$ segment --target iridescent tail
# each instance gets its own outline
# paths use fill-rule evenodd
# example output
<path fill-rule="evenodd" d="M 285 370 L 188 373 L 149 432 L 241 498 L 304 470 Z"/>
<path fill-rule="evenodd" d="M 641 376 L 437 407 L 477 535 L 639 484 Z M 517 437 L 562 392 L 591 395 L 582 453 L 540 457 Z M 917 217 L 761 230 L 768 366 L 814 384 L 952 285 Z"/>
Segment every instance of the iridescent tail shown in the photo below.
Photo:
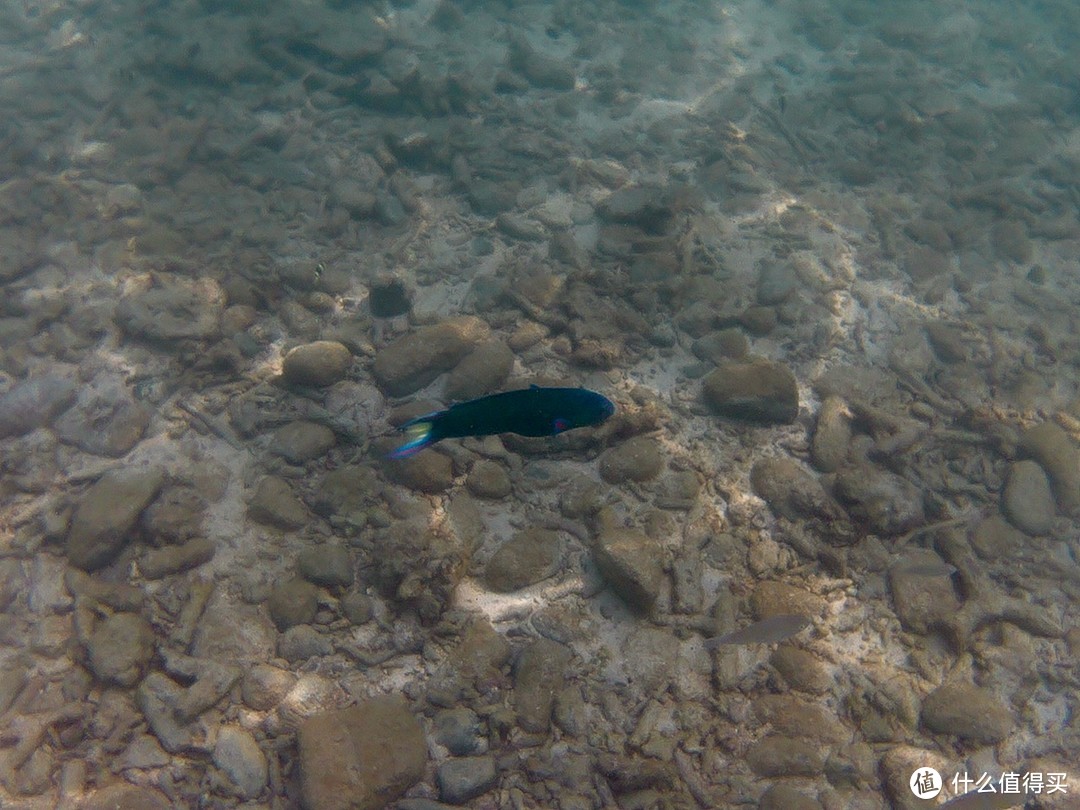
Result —
<path fill-rule="evenodd" d="M 389 453 L 387 457 L 391 459 L 401 459 L 409 457 L 419 452 L 436 441 L 433 435 L 434 421 L 422 417 L 407 423 L 401 426 L 400 431 L 407 437 L 407 441 Z"/>

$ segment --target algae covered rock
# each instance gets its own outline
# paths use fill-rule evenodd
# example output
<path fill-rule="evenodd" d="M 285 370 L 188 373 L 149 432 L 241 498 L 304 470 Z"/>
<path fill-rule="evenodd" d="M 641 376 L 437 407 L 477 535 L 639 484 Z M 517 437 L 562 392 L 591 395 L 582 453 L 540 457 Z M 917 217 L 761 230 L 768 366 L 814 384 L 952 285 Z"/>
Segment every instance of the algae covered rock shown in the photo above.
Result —
<path fill-rule="evenodd" d="M 160 469 L 127 469 L 121 468 L 105 474 L 85 493 L 76 510 L 67 539 L 67 553 L 70 563 L 89 572 L 109 564 L 120 552 L 130 539 L 131 531 L 143 510 L 157 494 L 164 482 L 164 472 Z"/>
<path fill-rule="evenodd" d="M 761 424 L 792 423 L 798 415 L 798 390 L 795 376 L 787 366 L 764 358 L 755 358 L 748 361 L 731 361 L 723 363 L 703 379 L 703 393 L 706 402 L 719 416 Z"/>
<path fill-rule="evenodd" d="M 635 529 L 608 526 L 602 531 L 596 542 L 593 554 L 600 572 L 609 585 L 632 607 L 642 612 L 650 610 L 658 595 L 663 573 L 660 560 L 661 550 L 657 542 L 643 532 Z"/>
<path fill-rule="evenodd" d="M 636 436 L 604 452 L 599 459 L 599 471 L 602 478 L 609 483 L 616 484 L 628 481 L 642 482 L 656 477 L 663 467 L 664 460 L 658 440 L 647 436 Z"/>
<path fill-rule="evenodd" d="M 434 381 L 439 375 L 453 368 L 488 336 L 488 327 L 481 319 L 471 316 L 464 316 L 421 328 L 398 339 L 377 353 L 372 370 L 380 386 L 392 396 L 405 396 Z"/>
<path fill-rule="evenodd" d="M 422 729 L 403 698 L 395 696 L 379 696 L 353 707 L 320 713 L 305 720 L 298 730 L 298 747 L 302 803 L 307 810 L 381 810 L 400 796 L 423 776 L 427 757 L 427 747 Z"/>
<path fill-rule="evenodd" d="M 557 533 L 539 528 L 530 528 L 516 534 L 496 551 L 485 568 L 483 578 L 486 585 L 494 591 L 507 592 L 517 590 L 545 579 L 554 573 L 561 549 Z"/>
<path fill-rule="evenodd" d="M 352 354 L 344 344 L 336 341 L 316 341 L 291 348 L 284 358 L 282 369 L 283 377 L 287 383 L 300 386 L 325 387 L 344 379 L 352 362 Z"/>

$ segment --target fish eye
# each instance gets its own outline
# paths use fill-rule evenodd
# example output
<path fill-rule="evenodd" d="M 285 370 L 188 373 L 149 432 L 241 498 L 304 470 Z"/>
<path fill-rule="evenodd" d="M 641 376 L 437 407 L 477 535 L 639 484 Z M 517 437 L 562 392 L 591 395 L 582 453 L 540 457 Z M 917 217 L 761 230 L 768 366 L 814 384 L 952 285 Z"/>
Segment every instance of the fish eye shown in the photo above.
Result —
<path fill-rule="evenodd" d="M 569 423 L 566 419 L 562 418 L 556 418 L 553 423 L 553 429 L 555 433 L 559 433 L 564 431 L 569 428 Z"/>

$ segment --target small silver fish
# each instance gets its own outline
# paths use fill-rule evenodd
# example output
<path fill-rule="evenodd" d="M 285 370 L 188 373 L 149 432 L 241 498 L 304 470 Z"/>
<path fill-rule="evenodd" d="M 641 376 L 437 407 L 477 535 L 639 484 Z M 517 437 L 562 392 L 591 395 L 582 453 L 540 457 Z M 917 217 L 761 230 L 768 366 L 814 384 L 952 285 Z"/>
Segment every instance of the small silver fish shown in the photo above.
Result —
<path fill-rule="evenodd" d="M 958 570 L 955 566 L 944 562 L 919 562 L 902 563 L 893 569 L 898 573 L 921 577 L 943 577 L 950 576 Z"/>
<path fill-rule="evenodd" d="M 795 614 L 785 614 L 771 617 L 753 623 L 748 626 L 725 635 L 708 639 L 705 643 L 706 649 L 714 649 L 721 645 L 766 644 L 780 642 L 798 633 L 810 624 L 811 620 L 807 617 Z"/>

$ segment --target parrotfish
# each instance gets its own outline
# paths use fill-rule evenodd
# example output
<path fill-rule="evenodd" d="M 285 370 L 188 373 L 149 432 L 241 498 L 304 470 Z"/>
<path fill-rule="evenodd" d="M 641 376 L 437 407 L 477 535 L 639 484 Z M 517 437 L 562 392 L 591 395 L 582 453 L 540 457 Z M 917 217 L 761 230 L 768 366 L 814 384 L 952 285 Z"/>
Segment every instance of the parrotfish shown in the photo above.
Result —
<path fill-rule="evenodd" d="M 600 393 L 582 388 L 560 387 L 541 387 L 534 385 L 526 389 L 502 392 L 454 404 L 448 408 L 411 419 L 397 429 L 409 439 L 389 454 L 389 458 L 398 459 L 409 457 L 443 439 L 511 433 L 531 437 L 553 436 L 571 429 L 600 424 L 614 413 L 615 405 Z"/>

